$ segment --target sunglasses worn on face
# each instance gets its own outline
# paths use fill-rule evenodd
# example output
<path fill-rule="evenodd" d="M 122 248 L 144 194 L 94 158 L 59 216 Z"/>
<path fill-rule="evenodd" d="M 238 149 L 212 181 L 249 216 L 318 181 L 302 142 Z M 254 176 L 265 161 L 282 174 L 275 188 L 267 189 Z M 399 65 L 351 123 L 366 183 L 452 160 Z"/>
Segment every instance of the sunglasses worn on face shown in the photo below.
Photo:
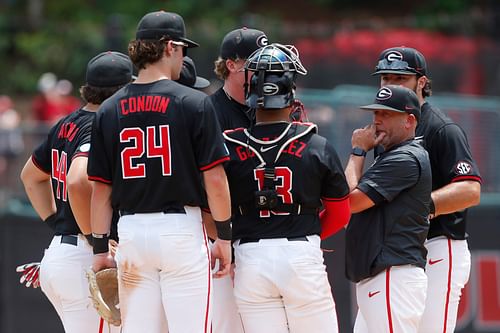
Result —
<path fill-rule="evenodd" d="M 187 54 L 188 44 L 184 43 L 185 42 L 175 41 L 171 41 L 171 43 L 175 46 L 181 46 L 182 48 L 182 55 L 184 58 Z"/>

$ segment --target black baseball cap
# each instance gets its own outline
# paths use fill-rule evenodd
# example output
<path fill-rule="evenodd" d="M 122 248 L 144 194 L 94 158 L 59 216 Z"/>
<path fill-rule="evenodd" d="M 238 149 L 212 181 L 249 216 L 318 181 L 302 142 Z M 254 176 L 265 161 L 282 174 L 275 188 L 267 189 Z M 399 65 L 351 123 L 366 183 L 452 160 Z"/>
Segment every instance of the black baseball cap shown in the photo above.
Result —
<path fill-rule="evenodd" d="M 185 26 L 183 18 L 179 15 L 175 13 L 162 11 L 157 11 L 146 14 L 140 21 L 137 28 L 136 35 L 136 40 L 158 40 L 164 37 L 174 40 L 185 42 L 190 47 L 198 47 L 199 44 L 187 38 L 186 37 Z"/>
<path fill-rule="evenodd" d="M 186 56 L 183 59 L 183 64 L 179 79 L 176 81 L 186 86 L 191 87 L 197 89 L 202 89 L 207 88 L 211 83 L 206 79 L 197 75 L 196 68 L 193 60 Z"/>
<path fill-rule="evenodd" d="M 427 67 L 425 57 L 417 49 L 401 46 L 403 47 L 395 47 L 389 48 L 381 52 L 375 71 L 372 75 L 383 74 L 387 73 L 392 74 L 419 75 L 427 75 Z"/>
<path fill-rule="evenodd" d="M 414 91 L 405 87 L 397 85 L 388 85 L 379 89 L 373 104 L 362 106 L 359 108 L 366 110 L 388 110 L 403 113 L 413 114 L 419 122 L 421 111 L 420 104 L 417 96 Z"/>
<path fill-rule="evenodd" d="M 132 81 L 133 65 L 128 56 L 119 52 L 107 51 L 108 52 L 103 52 L 92 58 L 88 63 L 86 73 L 86 81 L 88 85 L 99 87 L 110 87 L 124 85 Z"/>
<path fill-rule="evenodd" d="M 237 29 L 230 32 L 225 36 L 222 42 L 220 52 L 220 57 L 223 59 L 247 59 L 253 52 L 262 47 L 268 45 L 268 39 L 265 33 L 259 30 L 242 27 L 244 28 Z"/>

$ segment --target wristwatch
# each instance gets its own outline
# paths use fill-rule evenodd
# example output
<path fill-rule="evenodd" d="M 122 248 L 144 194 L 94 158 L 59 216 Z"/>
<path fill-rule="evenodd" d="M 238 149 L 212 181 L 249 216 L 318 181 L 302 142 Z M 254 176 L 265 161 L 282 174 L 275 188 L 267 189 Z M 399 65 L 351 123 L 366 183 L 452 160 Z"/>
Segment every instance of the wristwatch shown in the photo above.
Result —
<path fill-rule="evenodd" d="M 367 154 L 367 152 L 363 149 L 359 147 L 354 147 L 351 152 L 352 155 L 365 157 Z"/>

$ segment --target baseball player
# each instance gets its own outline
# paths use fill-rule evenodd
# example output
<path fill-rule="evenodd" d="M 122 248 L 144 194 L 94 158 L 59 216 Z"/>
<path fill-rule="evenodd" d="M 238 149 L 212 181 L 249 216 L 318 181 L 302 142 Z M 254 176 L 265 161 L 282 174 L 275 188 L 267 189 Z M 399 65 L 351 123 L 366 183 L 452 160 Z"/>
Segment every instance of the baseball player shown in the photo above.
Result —
<path fill-rule="evenodd" d="M 40 286 L 56 310 L 62 322 L 65 332 L 76 333 L 103 332 L 103 325 L 91 303 L 88 285 L 85 273 L 92 263 L 92 247 L 88 240 L 91 233 L 90 222 L 90 208 L 91 186 L 87 179 L 86 167 L 90 143 L 91 125 L 100 104 L 117 90 L 131 81 L 133 66 L 130 60 L 126 55 L 116 52 L 104 52 L 89 60 L 86 75 L 86 83 L 80 90 L 82 98 L 87 103 L 82 108 L 63 118 L 50 130 L 46 139 L 35 150 L 21 172 L 21 177 L 30 201 L 38 214 L 54 232 L 54 236 L 41 262 L 40 273 Z"/>
<path fill-rule="evenodd" d="M 421 115 L 419 102 L 415 93 L 407 88 L 390 84 L 377 92 L 375 103 L 360 108 L 374 112 L 374 123 L 354 131 L 351 139 L 353 149 L 345 171 L 350 190 L 349 198 L 353 215 L 346 231 L 346 272 L 348 279 L 356 283 L 356 293 L 359 310 L 353 332 L 374 332 L 378 333 L 417 332 L 424 308 L 426 295 L 427 278 L 424 272 L 426 253 L 424 243 L 429 227 L 427 215 L 431 189 L 431 170 L 428 154 L 418 141 L 414 140 L 416 127 Z M 379 144 L 386 150 L 377 157 L 373 165 L 362 175 L 366 153 Z"/>
<path fill-rule="evenodd" d="M 230 248 L 231 232 L 229 191 L 222 163 L 228 159 L 213 107 L 204 94 L 175 82 L 179 77 L 187 48 L 199 46 L 186 37 L 184 22 L 180 14 L 158 11 L 146 14 L 139 22 L 135 39 L 129 43 L 129 56 L 139 70 L 137 79 L 103 103 L 96 117 L 92 131 L 92 146 L 89 154 L 88 175 L 93 182 L 92 211 L 91 219 L 94 242 L 93 270 L 97 271 L 116 265 L 107 254 L 110 219 L 113 208 L 119 211 L 118 234 L 120 241 L 115 257 L 118 270 L 120 306 L 123 332 L 162 332 L 166 330 L 163 316 L 167 319 L 169 332 L 208 332 L 210 328 L 212 279 L 210 260 L 220 259 L 220 268 L 215 277 L 227 275 L 231 261 Z M 200 206 L 207 200 L 214 219 L 218 236 L 210 253 L 204 228 L 201 222 Z"/>
<path fill-rule="evenodd" d="M 224 81 L 224 85 L 212 95 L 209 98 L 214 105 L 220 125 L 223 130 L 238 128 L 247 128 L 255 123 L 255 111 L 247 106 L 245 102 L 244 88 L 245 84 L 244 65 L 247 58 L 256 50 L 268 44 L 268 39 L 265 33 L 259 30 L 247 28 L 241 28 L 232 31 L 226 34 L 221 44 L 220 53 L 218 58 L 215 62 L 215 67 L 214 71 L 219 78 Z"/>
<path fill-rule="evenodd" d="M 308 123 L 290 122 L 296 77 L 308 73 L 300 61 L 297 50 L 292 46 L 272 44 L 255 51 L 245 63 L 246 75 L 253 73 L 246 95 L 246 102 L 249 107 L 256 109 L 256 125 L 246 129 L 227 130 L 224 135 L 231 159 L 226 165 L 230 187 L 233 212 L 233 235 L 235 254 L 235 270 L 234 291 L 238 308 L 241 315 L 245 332 L 318 332 L 338 332 L 335 306 L 327 276 L 320 247 L 320 237 L 327 237 L 337 231 L 348 222 L 350 215 L 347 184 L 335 149 L 322 137 L 316 134 L 316 125 Z M 319 211 L 322 204 L 326 210 L 320 215 Z"/>
<path fill-rule="evenodd" d="M 440 110 L 428 103 L 425 98 L 432 94 L 431 83 L 425 58 L 419 51 L 408 47 L 392 47 L 381 52 L 374 75 L 379 75 L 381 86 L 392 84 L 402 85 L 413 90 L 418 96 L 422 111 L 422 116 L 416 130 L 416 135 L 423 137 L 424 146 L 429 154 L 432 170 L 432 198 L 430 206 L 430 229 L 425 246 L 428 251 L 426 270 L 428 278 L 428 296 L 425 310 L 420 328 L 420 333 L 435 332 L 453 332 L 455 328 L 458 308 L 461 292 L 468 280 L 471 266 L 471 260 L 467 242 L 466 224 L 467 208 L 480 204 L 481 177 L 477 166 L 472 156 L 466 135 L 461 127 L 455 123 Z"/>
<path fill-rule="evenodd" d="M 224 81 L 224 85 L 213 94 L 208 97 L 215 107 L 218 120 L 222 130 L 249 127 L 255 123 L 255 111 L 245 104 L 245 93 L 244 89 L 245 79 L 243 68 L 246 59 L 255 51 L 261 47 L 267 45 L 267 37 L 264 32 L 254 29 L 240 28 L 231 31 L 225 35 L 221 44 L 219 57 L 215 62 L 214 71 L 219 78 Z M 214 280 L 214 296 L 212 329 L 217 333 L 243 333 L 243 329 L 240 316 L 238 314 L 233 292 L 233 282 L 230 276 Z M 207 229 L 212 236 L 210 223 L 206 223 Z M 210 221 L 210 216 L 205 216 L 205 221 Z"/>

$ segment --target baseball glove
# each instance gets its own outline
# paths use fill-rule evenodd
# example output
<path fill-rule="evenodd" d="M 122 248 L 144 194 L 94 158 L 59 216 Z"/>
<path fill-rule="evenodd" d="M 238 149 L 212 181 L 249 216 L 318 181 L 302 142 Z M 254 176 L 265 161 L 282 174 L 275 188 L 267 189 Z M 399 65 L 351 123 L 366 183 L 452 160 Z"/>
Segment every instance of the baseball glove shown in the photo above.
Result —
<path fill-rule="evenodd" d="M 120 326 L 121 322 L 120 311 L 118 307 L 119 300 L 118 291 L 118 285 L 117 272 L 116 268 L 107 268 L 96 273 L 92 270 L 87 271 L 87 278 L 89 282 L 89 288 L 93 304 L 100 316 L 109 323 L 115 326 Z"/>

